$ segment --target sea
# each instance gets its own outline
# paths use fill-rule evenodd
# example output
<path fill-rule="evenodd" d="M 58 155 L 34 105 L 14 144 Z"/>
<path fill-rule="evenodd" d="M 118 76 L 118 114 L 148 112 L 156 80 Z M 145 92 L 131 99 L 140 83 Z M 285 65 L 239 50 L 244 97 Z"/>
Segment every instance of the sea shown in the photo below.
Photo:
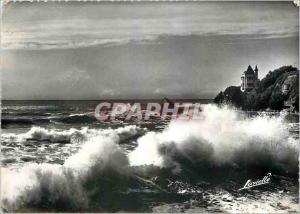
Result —
<path fill-rule="evenodd" d="M 120 119 L 113 121 L 99 122 L 94 115 L 95 108 L 101 101 L 64 101 L 2 101 L 1 132 L 1 212 L 147 212 L 264 213 L 299 213 L 299 165 L 298 161 L 299 151 L 299 115 L 286 112 L 246 112 L 227 106 L 217 106 L 206 100 L 200 100 L 204 117 L 201 121 L 186 120 L 188 121 L 154 119 L 147 121 L 127 121 Z M 266 183 L 246 189 L 240 189 L 249 181 L 254 182 L 262 179 L 269 174 L 271 179 Z M 145 100 L 137 102 L 149 102 Z"/>

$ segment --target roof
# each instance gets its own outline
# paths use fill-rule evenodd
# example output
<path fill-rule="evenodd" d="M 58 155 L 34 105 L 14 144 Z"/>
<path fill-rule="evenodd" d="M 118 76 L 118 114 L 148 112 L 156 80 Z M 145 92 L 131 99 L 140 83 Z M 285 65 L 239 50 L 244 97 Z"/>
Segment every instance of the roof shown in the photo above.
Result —
<path fill-rule="evenodd" d="M 249 75 L 254 75 L 254 71 L 252 67 L 251 66 L 250 64 L 247 69 L 244 73 L 244 74 Z"/>

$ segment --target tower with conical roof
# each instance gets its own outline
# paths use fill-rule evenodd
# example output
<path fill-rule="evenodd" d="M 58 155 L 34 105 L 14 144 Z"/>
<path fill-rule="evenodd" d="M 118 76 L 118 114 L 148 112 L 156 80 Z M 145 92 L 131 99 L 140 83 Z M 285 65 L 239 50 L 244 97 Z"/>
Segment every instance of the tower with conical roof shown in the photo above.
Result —
<path fill-rule="evenodd" d="M 241 91 L 246 91 L 246 92 L 250 91 L 257 86 L 258 81 L 258 69 L 256 64 L 254 71 L 253 69 L 250 64 L 245 72 L 244 70 L 242 77 L 241 78 L 242 81 L 241 86 Z"/>

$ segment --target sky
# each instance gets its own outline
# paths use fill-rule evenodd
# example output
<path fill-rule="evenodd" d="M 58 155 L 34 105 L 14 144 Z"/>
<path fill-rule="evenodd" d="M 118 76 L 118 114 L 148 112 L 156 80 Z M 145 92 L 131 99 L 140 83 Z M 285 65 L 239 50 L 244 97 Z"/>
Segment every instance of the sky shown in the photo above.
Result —
<path fill-rule="evenodd" d="M 75 2 L 61 3 L 55 2 L 41 3 L 18 2 L 6 4 L 3 10 L 2 38 L 2 99 L 146 99 L 167 97 L 172 98 L 213 98 L 220 91 L 231 85 L 240 85 L 240 76 L 249 64 L 258 66 L 260 79 L 270 71 L 284 65 L 299 66 L 298 10 L 292 2 L 154 2 L 117 3 L 99 2 L 91 3 Z"/>

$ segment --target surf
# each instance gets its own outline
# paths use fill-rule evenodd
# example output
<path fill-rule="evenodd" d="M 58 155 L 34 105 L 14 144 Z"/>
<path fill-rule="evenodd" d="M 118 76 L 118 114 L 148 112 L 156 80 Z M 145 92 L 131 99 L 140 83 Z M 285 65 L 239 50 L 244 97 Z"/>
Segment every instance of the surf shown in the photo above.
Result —
<path fill-rule="evenodd" d="M 281 115 L 276 116 L 260 115 L 252 117 L 245 117 L 229 106 L 219 107 L 212 105 L 207 105 L 203 110 L 204 120 L 194 121 L 173 121 L 161 131 L 153 131 L 134 126 L 126 126 L 114 129 L 96 129 L 84 128 L 80 130 L 74 129 L 61 131 L 35 127 L 26 133 L 17 135 L 20 143 L 29 138 L 56 142 L 62 139 L 68 139 L 75 134 L 84 136 L 78 151 L 66 159 L 63 164 L 35 163 L 27 165 L 19 169 L 2 168 L 2 194 L 2 205 L 9 210 L 18 210 L 34 208 L 38 210 L 57 211 L 119 211 L 124 209 L 127 199 L 136 200 L 141 195 L 157 203 L 168 195 L 176 201 L 184 200 L 185 195 L 211 191 L 217 186 L 224 186 L 229 181 L 233 182 L 235 192 L 240 186 L 241 180 L 245 179 L 254 172 L 270 172 L 276 176 L 282 176 L 293 179 L 297 177 L 298 169 L 298 139 L 290 134 L 289 130 L 290 126 Z M 135 208 L 145 211 L 149 211 L 148 204 L 141 201 L 136 203 Z M 114 205 L 108 203 L 114 198 L 119 198 L 118 203 Z M 132 149 L 127 148 L 127 144 L 132 145 Z"/>

